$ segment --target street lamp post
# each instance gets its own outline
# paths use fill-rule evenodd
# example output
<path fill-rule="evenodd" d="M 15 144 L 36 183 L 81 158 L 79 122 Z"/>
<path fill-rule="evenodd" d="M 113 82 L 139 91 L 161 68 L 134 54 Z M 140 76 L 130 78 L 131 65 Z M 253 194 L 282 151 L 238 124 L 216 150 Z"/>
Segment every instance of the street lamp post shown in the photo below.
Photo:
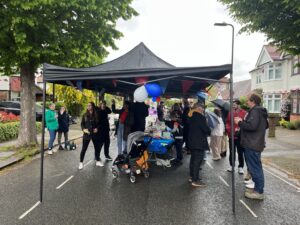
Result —
<path fill-rule="evenodd" d="M 230 123 L 231 128 L 230 130 L 231 136 L 230 134 L 231 144 L 231 150 L 230 148 L 232 159 L 232 208 L 234 215 L 235 213 L 235 175 L 234 171 L 235 167 L 235 154 L 234 147 L 235 149 L 234 142 L 234 121 L 232 109 L 233 103 L 233 67 L 234 47 L 234 26 L 231 24 L 223 22 L 224 23 L 216 23 L 213 25 L 218 26 L 230 26 L 232 29 L 232 44 L 231 59 L 231 63 L 230 82 Z"/>

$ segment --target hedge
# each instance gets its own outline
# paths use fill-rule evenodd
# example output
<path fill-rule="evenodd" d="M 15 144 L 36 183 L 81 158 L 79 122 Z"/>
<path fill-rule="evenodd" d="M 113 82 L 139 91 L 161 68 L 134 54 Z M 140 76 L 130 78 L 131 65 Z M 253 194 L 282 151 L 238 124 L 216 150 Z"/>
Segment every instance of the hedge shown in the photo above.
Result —
<path fill-rule="evenodd" d="M 8 141 L 14 139 L 15 139 L 18 137 L 18 133 L 20 124 L 20 122 L 10 122 L 8 123 L 0 123 L 0 143 L 3 142 Z M 36 122 L 37 131 L 39 134 L 42 130 L 42 126 L 41 122 Z"/>

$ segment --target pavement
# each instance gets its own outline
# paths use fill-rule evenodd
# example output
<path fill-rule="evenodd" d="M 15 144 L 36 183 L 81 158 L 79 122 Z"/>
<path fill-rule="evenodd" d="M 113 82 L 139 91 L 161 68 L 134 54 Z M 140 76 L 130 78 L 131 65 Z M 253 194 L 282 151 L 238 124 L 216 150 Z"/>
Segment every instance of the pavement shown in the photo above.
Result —
<path fill-rule="evenodd" d="M 289 179 L 290 181 L 295 183 L 295 184 L 300 186 L 300 137 L 300 130 L 290 130 L 280 127 L 276 127 L 276 138 L 268 138 L 266 142 L 266 148 L 263 153 L 262 157 L 264 164 L 269 166 L 273 168 L 277 174 Z"/>
<path fill-rule="evenodd" d="M 85 168 L 79 172 L 78 166 L 80 147 L 75 151 L 60 151 L 51 156 L 46 155 L 44 163 L 44 195 L 43 202 L 39 204 L 40 161 L 39 157 L 25 164 L 19 165 L 14 169 L 0 175 L 0 217 L 1 225 L 38 225 L 42 224 L 49 225 L 92 225 L 96 224 L 111 225 L 131 225 L 135 224 L 152 225 L 196 225 L 200 224 L 231 225 L 270 225 L 293 225 L 300 224 L 300 189 L 288 180 L 275 174 L 269 167 L 265 167 L 265 201 L 259 201 L 248 200 L 243 196 L 244 190 L 243 179 L 242 175 L 235 174 L 236 200 L 235 216 L 232 211 L 231 173 L 225 171 L 228 166 L 228 158 L 215 162 L 211 160 L 211 155 L 208 155 L 208 161 L 203 166 L 201 173 L 203 181 L 208 184 L 206 188 L 193 188 L 187 183 L 189 155 L 184 155 L 184 163 L 179 167 L 163 168 L 152 165 L 150 169 L 150 176 L 147 180 L 142 176 L 138 176 L 135 184 L 130 183 L 128 176 L 123 174 L 116 180 L 112 178 L 111 169 L 111 162 L 106 162 L 104 167 L 96 167 L 93 158 L 93 147 L 90 143 L 85 160 Z M 111 155 L 116 156 L 116 143 L 114 139 L 111 144 Z"/>
<path fill-rule="evenodd" d="M 7 167 L 15 164 L 23 160 L 23 156 L 17 155 L 14 147 L 17 143 L 17 139 L 9 141 L 0 143 L 0 147 L 4 147 L 8 146 L 12 147 L 8 151 L 0 152 L 0 170 L 1 170 Z M 69 140 L 72 140 L 80 138 L 82 136 L 82 132 L 80 126 L 80 124 L 73 124 L 70 126 L 69 135 Z M 47 144 L 50 138 L 48 131 L 45 128 L 45 145 Z M 38 142 L 41 143 L 41 134 L 38 134 L 37 137 Z M 57 141 L 57 137 L 54 143 L 54 147 L 58 145 Z M 64 141 L 64 137 L 63 136 L 62 141 Z"/>

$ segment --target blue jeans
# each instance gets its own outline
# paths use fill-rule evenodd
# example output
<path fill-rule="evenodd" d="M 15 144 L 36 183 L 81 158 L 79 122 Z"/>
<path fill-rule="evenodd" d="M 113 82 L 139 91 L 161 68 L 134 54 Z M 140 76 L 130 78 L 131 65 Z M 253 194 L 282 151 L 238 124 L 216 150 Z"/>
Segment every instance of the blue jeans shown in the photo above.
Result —
<path fill-rule="evenodd" d="M 118 155 L 123 154 L 123 150 L 125 153 L 127 150 L 127 140 L 126 142 L 123 138 L 124 132 L 124 124 L 120 123 L 119 122 L 117 133 L 117 138 L 118 154 L 120 154 Z"/>
<path fill-rule="evenodd" d="M 48 129 L 50 137 L 50 139 L 48 143 L 48 149 L 52 149 L 54 141 L 55 141 L 56 135 L 56 130 L 50 130 Z"/>
<path fill-rule="evenodd" d="M 255 184 L 254 191 L 255 191 L 261 194 L 264 192 L 264 175 L 261 160 L 261 152 L 256 151 L 248 148 L 245 148 L 245 153 L 244 151 L 246 163 L 249 171 L 252 177 L 252 179 Z"/>

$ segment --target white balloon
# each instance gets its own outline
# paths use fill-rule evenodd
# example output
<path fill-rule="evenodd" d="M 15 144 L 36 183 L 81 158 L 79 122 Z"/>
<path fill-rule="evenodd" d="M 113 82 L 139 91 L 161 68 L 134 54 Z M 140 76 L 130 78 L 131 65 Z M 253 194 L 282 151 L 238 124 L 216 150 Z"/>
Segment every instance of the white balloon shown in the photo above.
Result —
<path fill-rule="evenodd" d="M 148 94 L 146 89 L 145 86 L 142 86 L 138 88 L 134 91 L 134 100 L 138 102 L 143 102 L 148 98 Z"/>

